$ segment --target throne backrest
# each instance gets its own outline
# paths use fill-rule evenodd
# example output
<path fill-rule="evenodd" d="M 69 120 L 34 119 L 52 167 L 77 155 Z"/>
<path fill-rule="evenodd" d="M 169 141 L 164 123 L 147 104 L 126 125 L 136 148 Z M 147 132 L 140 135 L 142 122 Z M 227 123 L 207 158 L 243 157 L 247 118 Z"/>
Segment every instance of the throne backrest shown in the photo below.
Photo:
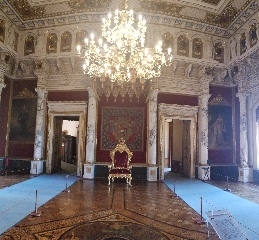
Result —
<path fill-rule="evenodd" d="M 134 154 L 130 151 L 125 143 L 125 141 L 124 139 L 120 139 L 119 143 L 116 146 L 110 153 L 110 156 L 112 160 L 112 167 L 115 168 L 129 168 L 129 164 L 133 155 Z"/>

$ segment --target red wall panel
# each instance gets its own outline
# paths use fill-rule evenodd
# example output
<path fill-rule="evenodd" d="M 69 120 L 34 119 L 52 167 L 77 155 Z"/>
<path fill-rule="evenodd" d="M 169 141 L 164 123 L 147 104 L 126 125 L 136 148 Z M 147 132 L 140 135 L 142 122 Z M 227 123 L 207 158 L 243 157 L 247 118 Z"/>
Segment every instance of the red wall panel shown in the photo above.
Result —
<path fill-rule="evenodd" d="M 181 105 L 198 106 L 198 97 L 196 96 L 185 95 L 181 95 L 165 93 L 159 93 L 158 96 L 158 103 L 175 104 Z"/>
<path fill-rule="evenodd" d="M 49 92 L 48 93 L 48 101 L 88 101 L 88 91 L 51 91 Z"/>
<path fill-rule="evenodd" d="M 11 157 L 20 158 L 33 158 L 34 150 L 34 144 L 19 143 L 11 142 L 9 144 L 9 156 L 7 157 L 13 158 Z"/>

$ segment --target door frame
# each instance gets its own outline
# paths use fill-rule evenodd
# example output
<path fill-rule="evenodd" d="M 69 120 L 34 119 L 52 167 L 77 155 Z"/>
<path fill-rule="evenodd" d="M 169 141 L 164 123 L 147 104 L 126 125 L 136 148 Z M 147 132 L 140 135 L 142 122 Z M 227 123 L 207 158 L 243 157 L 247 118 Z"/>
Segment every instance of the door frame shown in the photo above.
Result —
<path fill-rule="evenodd" d="M 190 177 L 195 179 L 195 165 L 197 157 L 197 122 L 198 106 L 181 105 L 173 104 L 168 104 L 162 103 L 158 105 L 158 113 L 159 117 L 158 122 L 159 126 L 158 135 L 159 142 L 158 147 L 158 153 L 159 175 L 159 180 L 164 180 L 164 152 L 165 142 L 164 134 L 165 124 L 166 120 L 172 119 L 185 120 L 190 120 L 190 155 L 191 153 L 190 159 L 191 163 L 190 172 Z"/>
<path fill-rule="evenodd" d="M 52 173 L 52 158 L 53 154 L 54 124 L 54 118 L 57 116 L 79 116 L 79 127 L 78 131 L 79 135 L 78 137 L 77 158 L 77 177 L 82 175 L 82 166 L 85 161 L 85 148 L 86 126 L 86 120 L 87 102 L 83 101 L 77 102 L 57 102 L 47 101 L 48 111 L 48 128 L 47 149 L 47 153 L 46 172 L 50 174 Z"/>

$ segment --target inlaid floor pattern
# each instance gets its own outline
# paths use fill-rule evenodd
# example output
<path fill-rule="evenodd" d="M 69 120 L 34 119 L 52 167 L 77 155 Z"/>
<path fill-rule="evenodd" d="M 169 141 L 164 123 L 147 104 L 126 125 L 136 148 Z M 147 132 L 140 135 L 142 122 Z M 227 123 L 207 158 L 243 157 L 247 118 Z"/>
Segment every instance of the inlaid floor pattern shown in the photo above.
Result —
<path fill-rule="evenodd" d="M 10 229 L 0 236 L 0 239 L 36 239 L 40 240 L 55 239 L 67 239 L 108 240 L 166 240 L 173 239 L 177 240 L 192 239 L 202 240 L 209 239 L 218 239 L 214 231 L 211 226 L 201 225 L 195 222 L 200 216 L 182 200 L 176 197 L 174 193 L 162 182 L 156 183 L 133 183 L 132 187 L 127 186 L 124 182 L 117 181 L 110 186 L 108 186 L 106 181 L 78 180 L 70 189 L 70 193 L 62 192 L 37 210 L 42 213 L 40 217 L 35 217 L 29 216 Z"/>

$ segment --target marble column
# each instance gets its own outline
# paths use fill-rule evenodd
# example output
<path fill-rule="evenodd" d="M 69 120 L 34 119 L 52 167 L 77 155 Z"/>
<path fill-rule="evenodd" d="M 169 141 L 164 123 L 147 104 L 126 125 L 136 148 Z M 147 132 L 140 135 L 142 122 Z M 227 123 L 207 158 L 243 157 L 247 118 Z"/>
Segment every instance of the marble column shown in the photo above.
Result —
<path fill-rule="evenodd" d="M 1 102 L 1 97 L 2 89 L 7 86 L 6 85 L 4 82 L 4 74 L 9 70 L 9 66 L 6 64 L 1 62 L 0 65 L 0 104 Z"/>
<path fill-rule="evenodd" d="M 199 139 L 198 143 L 199 155 L 198 176 L 199 179 L 206 180 L 210 180 L 210 167 L 208 164 L 208 101 L 210 97 L 210 94 L 206 93 L 199 96 L 199 101 L 198 122 L 198 133 Z"/>
<path fill-rule="evenodd" d="M 88 111 L 87 129 L 86 146 L 86 159 L 84 165 L 84 173 L 83 178 L 93 179 L 94 177 L 94 168 L 95 152 L 96 132 L 97 112 L 97 95 L 95 91 L 91 88 L 89 86 L 88 91 L 89 96 Z"/>
<path fill-rule="evenodd" d="M 153 89 L 150 93 L 148 101 L 148 150 L 147 154 L 148 162 L 148 167 L 147 180 L 150 181 L 157 181 L 157 166 L 156 162 L 157 158 L 157 99 L 158 91 L 157 89 Z"/>
<path fill-rule="evenodd" d="M 46 110 L 46 98 L 47 92 L 45 88 L 36 88 L 35 91 L 37 92 L 38 96 L 37 104 L 36 125 L 35 132 L 34 153 L 34 159 L 31 163 L 31 169 L 30 173 L 33 174 L 39 174 L 43 172 L 43 157 L 44 137 L 45 116 Z"/>
<path fill-rule="evenodd" d="M 247 120 L 247 95 L 244 93 L 238 93 L 237 96 L 239 98 L 240 106 L 240 162 L 241 166 L 239 168 L 239 181 L 244 182 L 251 182 L 253 179 L 253 169 L 249 168 L 248 153 L 248 139 Z"/>

